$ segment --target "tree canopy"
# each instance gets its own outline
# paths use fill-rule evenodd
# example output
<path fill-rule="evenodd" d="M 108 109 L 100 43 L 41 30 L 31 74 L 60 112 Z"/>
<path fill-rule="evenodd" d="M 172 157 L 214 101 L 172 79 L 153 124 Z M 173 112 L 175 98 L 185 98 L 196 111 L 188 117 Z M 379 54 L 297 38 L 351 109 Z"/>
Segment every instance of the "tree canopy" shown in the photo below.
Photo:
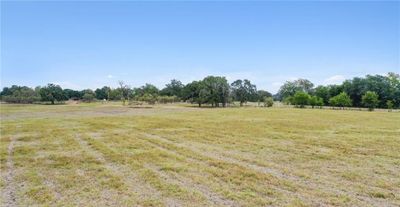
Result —
<path fill-rule="evenodd" d="M 52 84 L 48 84 L 48 85 L 40 89 L 39 92 L 42 101 L 50 101 L 52 105 L 53 103 L 54 105 L 55 101 L 62 101 L 67 100 L 67 98 L 62 89 L 59 85 Z"/>
<path fill-rule="evenodd" d="M 235 81 L 231 84 L 232 94 L 235 101 L 239 101 L 241 106 L 246 102 L 252 99 L 252 97 L 256 97 L 257 95 L 257 90 L 255 85 L 251 84 L 251 83 L 248 79 L 240 80 L 240 79 Z"/>
<path fill-rule="evenodd" d="M 378 97 L 379 97 L 377 93 L 372 91 L 367 91 L 362 97 L 362 104 L 366 107 L 371 111 L 379 104 L 379 100 Z"/>

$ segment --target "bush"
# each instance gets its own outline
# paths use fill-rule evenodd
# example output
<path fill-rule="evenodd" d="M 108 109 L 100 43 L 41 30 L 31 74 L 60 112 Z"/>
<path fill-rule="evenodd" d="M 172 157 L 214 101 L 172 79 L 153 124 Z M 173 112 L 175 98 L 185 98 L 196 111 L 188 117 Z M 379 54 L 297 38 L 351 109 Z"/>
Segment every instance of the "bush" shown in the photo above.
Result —
<path fill-rule="evenodd" d="M 304 106 L 309 104 L 310 96 L 308 93 L 302 92 L 296 92 L 294 96 L 293 97 L 293 101 L 294 105 L 295 105 L 301 108 L 304 108 Z"/>
<path fill-rule="evenodd" d="M 389 112 L 392 111 L 393 107 L 394 106 L 393 101 L 389 100 L 386 102 L 387 107 Z"/>
<path fill-rule="evenodd" d="M 138 100 L 143 101 L 149 104 L 153 105 L 155 104 L 157 100 L 157 96 L 150 94 L 147 93 L 142 96 L 138 98 L 140 99 Z"/>
<path fill-rule="evenodd" d="M 283 100 L 283 103 L 287 105 L 289 105 L 293 104 L 293 96 L 287 96 L 289 97 L 285 97 Z"/>
<path fill-rule="evenodd" d="M 264 97 L 264 99 L 263 103 L 264 107 L 272 107 L 274 103 L 273 98 L 271 97 Z"/>
<path fill-rule="evenodd" d="M 368 91 L 362 96 L 362 104 L 370 110 L 368 111 L 373 111 L 376 106 L 377 106 L 379 102 L 377 93 L 376 92 Z"/>
<path fill-rule="evenodd" d="M 352 101 L 346 92 L 342 92 L 336 96 L 332 97 L 329 101 L 330 105 L 335 106 L 341 107 L 352 106 Z"/>
<path fill-rule="evenodd" d="M 83 101 L 86 102 L 91 102 L 95 99 L 95 95 L 91 93 L 85 93 L 82 98 Z"/>
<path fill-rule="evenodd" d="M 38 93 L 34 90 L 31 88 L 25 86 L 19 87 L 21 86 L 14 86 L 8 91 L 7 95 L 3 95 L 1 98 L 3 102 L 4 101 L 8 103 L 15 103 L 28 104 L 40 101 L 40 97 Z"/>
<path fill-rule="evenodd" d="M 311 96 L 309 100 L 309 103 L 312 107 L 313 109 L 315 106 L 319 106 L 321 108 L 324 104 L 324 102 L 322 98 L 315 96 Z"/>

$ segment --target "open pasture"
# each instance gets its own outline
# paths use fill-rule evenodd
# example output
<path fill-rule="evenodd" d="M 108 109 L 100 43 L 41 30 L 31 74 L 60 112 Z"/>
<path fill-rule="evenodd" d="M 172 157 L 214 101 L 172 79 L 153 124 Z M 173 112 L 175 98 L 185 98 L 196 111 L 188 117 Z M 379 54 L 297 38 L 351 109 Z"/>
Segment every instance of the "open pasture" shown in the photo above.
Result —
<path fill-rule="evenodd" d="M 157 105 L 153 108 L 130 108 L 119 104 L 88 104 L 48 106 L 44 105 L 1 105 L 1 137 L 0 141 L 2 206 L 223 206 L 400 206 L 400 113 L 307 109 L 281 108 L 199 108 L 180 105 Z"/>

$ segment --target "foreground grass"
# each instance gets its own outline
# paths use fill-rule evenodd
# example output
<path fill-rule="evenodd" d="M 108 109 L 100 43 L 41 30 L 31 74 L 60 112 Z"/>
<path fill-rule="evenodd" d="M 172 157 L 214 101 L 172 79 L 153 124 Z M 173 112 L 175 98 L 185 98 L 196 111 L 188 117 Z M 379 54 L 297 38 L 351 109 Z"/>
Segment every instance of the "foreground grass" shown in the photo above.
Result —
<path fill-rule="evenodd" d="M 25 106 L 1 105 L 1 128 L 0 152 L 2 201 L 4 205 L 85 206 L 269 206 L 400 206 L 400 113 L 297 109 L 257 108 L 200 109 L 178 106 L 160 106 L 150 109 L 137 109 L 115 105 L 88 104 L 69 106 Z M 10 197 L 15 197 L 15 201 L 10 201 Z"/>

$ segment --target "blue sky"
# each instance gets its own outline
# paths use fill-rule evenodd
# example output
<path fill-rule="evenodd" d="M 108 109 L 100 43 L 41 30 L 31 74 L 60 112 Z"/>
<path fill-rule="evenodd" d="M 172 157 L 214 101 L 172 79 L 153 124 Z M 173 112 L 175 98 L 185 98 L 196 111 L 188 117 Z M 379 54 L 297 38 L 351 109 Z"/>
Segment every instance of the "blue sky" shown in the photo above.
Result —
<path fill-rule="evenodd" d="M 400 3 L 395 1 L 387 2 L 359 2 L 355 1 L 343 2 L 292 1 L 246 2 L 242 1 L 222 2 L 122 2 L 45 2 L 3 2 L 1 4 L 1 86 L 8 86 L 14 84 L 33 86 L 44 85 L 50 82 L 57 83 L 64 87 L 76 89 L 94 88 L 106 85 L 116 86 L 119 79 L 133 86 L 139 86 L 148 82 L 160 87 L 174 77 L 185 83 L 202 78 L 207 75 L 224 75 L 231 81 L 240 78 L 247 78 L 257 84 L 258 88 L 276 92 L 284 81 L 299 78 L 306 78 L 317 84 L 338 83 L 346 79 L 367 74 L 383 74 L 389 72 L 400 72 Z"/>

